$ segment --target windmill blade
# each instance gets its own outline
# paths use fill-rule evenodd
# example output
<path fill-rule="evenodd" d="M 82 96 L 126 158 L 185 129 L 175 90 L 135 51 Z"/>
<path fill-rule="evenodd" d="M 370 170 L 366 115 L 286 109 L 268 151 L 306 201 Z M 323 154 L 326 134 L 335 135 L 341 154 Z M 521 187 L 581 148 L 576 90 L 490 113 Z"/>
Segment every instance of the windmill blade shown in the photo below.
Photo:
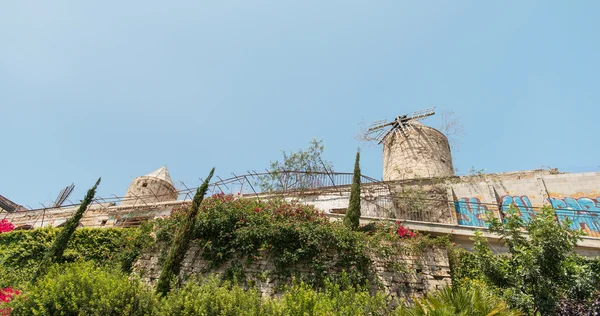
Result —
<path fill-rule="evenodd" d="M 370 141 L 371 140 L 376 140 L 378 144 L 381 144 L 389 135 L 400 131 L 403 136 L 408 136 L 408 131 L 415 131 L 415 127 L 409 123 L 412 121 L 418 121 L 435 114 L 435 107 L 433 107 L 414 112 L 412 116 L 405 115 L 397 116 L 394 120 L 389 122 L 383 121 L 379 121 L 372 123 L 364 134 L 362 139 Z M 389 130 L 384 128 L 390 126 Z"/>
<path fill-rule="evenodd" d="M 380 120 L 382 121 L 377 121 L 371 124 L 368 129 L 367 131 L 370 132 L 375 131 L 384 127 L 391 125 L 395 123 L 395 121 L 387 122 L 384 120 Z"/>
<path fill-rule="evenodd" d="M 65 202 L 73 191 L 75 186 L 73 183 L 72 184 L 66 187 L 62 190 L 61 191 L 57 197 L 53 205 L 54 208 L 59 207 Z"/>
<path fill-rule="evenodd" d="M 431 116 L 435 114 L 435 107 L 431 107 L 433 108 L 429 108 L 414 112 L 412 116 L 407 119 L 414 120 L 421 120 L 425 118 L 426 117 Z"/>
<path fill-rule="evenodd" d="M 391 125 L 392 125 L 396 122 L 392 121 L 393 122 L 387 122 L 383 120 L 372 123 L 364 134 L 363 138 L 368 141 L 375 140 L 379 142 L 384 136 L 387 132 L 387 131 L 384 127 Z"/>
<path fill-rule="evenodd" d="M 391 129 L 390 129 L 379 139 L 378 140 L 378 144 L 380 144 L 390 135 L 396 132 L 400 129 L 404 135 L 404 131 L 402 129 L 402 124 L 394 124 Z"/>

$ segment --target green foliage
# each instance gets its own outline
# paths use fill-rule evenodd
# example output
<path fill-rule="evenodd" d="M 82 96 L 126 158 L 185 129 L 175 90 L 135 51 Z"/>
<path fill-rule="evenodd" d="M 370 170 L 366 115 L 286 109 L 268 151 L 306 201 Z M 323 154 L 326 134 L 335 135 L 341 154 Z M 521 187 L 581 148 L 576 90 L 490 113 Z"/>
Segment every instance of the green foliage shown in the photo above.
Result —
<path fill-rule="evenodd" d="M 257 290 L 251 289 L 245 291 L 240 287 L 227 282 L 220 283 L 217 277 L 212 277 L 202 281 L 198 280 L 191 280 L 187 282 L 183 288 L 174 290 L 168 293 L 161 302 L 159 310 L 159 315 L 261 315 L 261 297 Z"/>
<path fill-rule="evenodd" d="M 324 150 L 323 141 L 314 139 L 310 143 L 310 147 L 306 150 L 290 151 L 289 154 L 283 151 L 283 161 L 271 161 L 268 175 L 260 177 L 258 184 L 263 192 L 276 191 L 283 191 L 293 189 L 303 189 L 309 187 L 310 183 L 314 182 L 314 176 L 309 173 L 316 172 L 326 173 L 333 172 L 333 165 L 328 161 L 322 160 L 322 154 Z M 287 173 L 284 171 L 300 171 L 300 173 Z"/>
<path fill-rule="evenodd" d="M 349 284 L 349 279 L 343 274 L 341 281 L 336 283 L 326 282 L 325 287 L 323 291 L 316 291 L 311 287 L 303 282 L 295 283 L 290 287 L 287 288 L 281 299 L 275 299 L 267 301 L 263 307 L 263 315 L 372 315 L 387 315 L 392 311 L 389 309 L 386 296 L 379 292 L 371 295 L 365 287 L 356 287 Z"/>
<path fill-rule="evenodd" d="M 155 239 L 151 235 L 154 228 L 154 222 L 144 222 L 139 227 L 132 229 L 131 227 L 124 230 L 125 232 L 122 236 L 120 249 L 122 250 L 117 254 L 116 258 L 118 258 L 120 267 L 123 272 L 130 273 L 132 270 L 134 263 L 142 253 L 142 252 L 150 247 L 155 243 Z"/>
<path fill-rule="evenodd" d="M 163 264 L 161 273 L 157 285 L 157 293 L 160 293 L 164 295 L 170 290 L 171 284 L 179 273 L 181 265 L 186 253 L 189 248 L 189 244 L 193 236 L 196 219 L 201 204 L 208 189 L 208 184 L 214 173 L 214 168 L 212 168 L 209 174 L 201 186 L 197 190 L 192 203 L 191 207 L 187 210 L 182 222 L 175 235 L 173 243 L 170 248 L 168 256 Z"/>
<path fill-rule="evenodd" d="M 598 281 L 599 274 L 594 272 L 593 262 L 576 255 L 573 250 L 583 233 L 569 229 L 569 223 L 560 223 L 556 221 L 553 209 L 545 207 L 525 224 L 515 209 L 511 209 L 506 215 L 504 222 L 492 220 L 490 230 L 494 233 L 500 235 L 508 250 L 508 254 L 494 254 L 483 237 L 479 234 L 475 239 L 474 254 L 463 253 L 459 255 L 458 263 L 453 265 L 454 277 L 458 284 L 466 279 L 480 279 L 496 289 L 510 305 L 530 314 L 554 315 L 556 311 L 556 303 L 563 298 L 583 300 L 590 300 Z"/>
<path fill-rule="evenodd" d="M 83 201 L 73 216 L 67 220 L 61 231 L 52 245 L 45 254 L 38 268 L 34 273 L 32 279 L 33 283 L 38 277 L 43 276 L 46 272 L 46 270 L 52 263 L 60 261 L 69 243 L 71 237 L 88 206 L 92 201 L 96 192 L 97 187 L 102 179 L 100 177 L 93 187 L 89 189 Z"/>
<path fill-rule="evenodd" d="M 38 279 L 37 283 L 23 289 L 23 293 L 15 298 L 9 305 L 12 309 L 11 316 L 26 315 L 145 315 L 152 314 L 157 300 L 150 288 L 139 281 L 117 270 L 109 270 L 95 267 L 91 262 L 82 262 L 51 266 L 45 276 Z"/>
<path fill-rule="evenodd" d="M 471 316 L 482 316 L 493 315 L 502 316 L 521 315 L 520 312 L 510 309 L 507 304 L 494 294 L 481 283 L 473 282 L 459 287 L 445 287 L 435 292 L 429 293 L 423 298 L 417 299 L 412 307 L 401 306 L 396 312 L 397 315 L 423 316 L 430 315 L 445 315 L 452 316 L 456 315 Z"/>
<path fill-rule="evenodd" d="M 218 267 L 226 261 L 237 257 L 249 261 L 260 260 L 267 252 L 275 264 L 277 274 L 282 277 L 289 277 L 297 265 L 308 265 L 312 272 L 307 277 L 306 281 L 322 285 L 323 279 L 341 268 L 354 270 L 357 284 L 366 281 L 369 258 L 365 247 L 370 238 L 366 238 L 364 233 L 351 231 L 340 223 L 332 223 L 319 211 L 312 206 L 296 204 L 278 200 L 263 202 L 255 200 L 237 198 L 231 195 L 217 194 L 205 200 L 199 213 L 193 237 L 202 249 L 202 257 L 210 263 L 210 268 Z M 169 231 L 175 226 L 169 221 L 181 221 L 183 216 L 175 211 L 171 218 L 159 220 L 157 235 L 160 241 L 168 242 L 171 237 Z"/>
<path fill-rule="evenodd" d="M 353 230 L 357 230 L 360 224 L 361 208 L 361 201 L 360 196 L 361 192 L 360 181 L 361 177 L 360 164 L 359 162 L 360 158 L 360 152 L 357 152 L 355 162 L 353 177 L 353 182 L 351 188 L 349 203 L 344 219 L 344 224 L 348 227 Z"/>
<path fill-rule="evenodd" d="M 138 228 L 104 228 L 100 229 L 86 228 L 77 229 L 70 240 L 68 246 L 59 263 L 81 260 L 92 261 L 98 266 L 120 267 L 125 271 L 129 270 L 133 261 L 137 258 L 143 249 L 153 243 L 153 239 L 149 237 L 149 227 L 140 227 Z M 42 228 L 28 231 L 21 230 L 0 234 L 0 288 L 11 286 L 18 288 L 22 287 L 24 282 L 28 282 L 42 260 L 46 251 L 52 244 L 59 232 L 60 228 Z"/>
<path fill-rule="evenodd" d="M 424 236 L 408 239 L 399 238 L 394 223 L 382 222 L 374 223 L 356 231 L 351 230 L 340 222 L 330 222 L 326 216 L 312 206 L 286 202 L 282 200 L 261 201 L 241 198 L 232 195 L 216 194 L 203 201 L 192 238 L 194 243 L 200 247 L 200 257 L 208 262 L 207 270 L 218 268 L 232 259 L 242 264 L 264 259 L 274 263 L 274 269 L 266 272 L 282 281 L 293 275 L 316 287 L 323 287 L 326 278 L 337 278 L 344 269 L 354 284 L 364 284 L 372 272 L 371 259 L 376 258 L 383 260 L 391 259 L 395 256 L 411 253 L 417 255 L 428 247 L 445 247 L 449 242 L 447 238 L 431 238 Z M 185 217 L 185 209 L 174 211 L 170 217 L 156 220 L 158 243 L 168 245 L 173 239 L 172 232 Z M 238 281 L 245 281 L 240 276 L 244 271 L 239 268 L 229 274 L 239 277 Z M 398 269 L 404 271 L 403 264 L 400 263 Z"/>
<path fill-rule="evenodd" d="M 257 289 L 251 288 L 247 290 L 228 281 L 221 281 L 215 276 L 204 279 L 189 280 L 182 288 L 172 290 L 164 296 L 154 293 L 149 287 L 138 280 L 129 278 L 120 271 L 94 267 L 90 262 L 80 262 L 51 267 L 48 274 L 34 285 L 30 285 L 8 306 L 13 308 L 11 315 L 180 315 L 344 315 L 389 315 L 392 311 L 386 295 L 379 293 L 369 293 L 366 287 L 353 287 L 348 276 L 344 275 L 335 283 L 327 281 L 323 290 L 319 291 L 302 282 L 296 282 L 291 286 L 287 287 L 280 298 L 270 298 L 262 299 Z"/>

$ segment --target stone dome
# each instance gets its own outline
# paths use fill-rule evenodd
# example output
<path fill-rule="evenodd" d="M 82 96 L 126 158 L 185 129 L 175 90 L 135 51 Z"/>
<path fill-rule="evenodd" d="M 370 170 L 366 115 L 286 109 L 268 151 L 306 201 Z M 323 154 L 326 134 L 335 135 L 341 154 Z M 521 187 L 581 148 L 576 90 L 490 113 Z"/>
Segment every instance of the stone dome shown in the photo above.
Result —
<path fill-rule="evenodd" d="M 130 185 L 121 205 L 125 206 L 130 205 L 141 205 L 165 201 L 177 200 L 178 196 L 178 193 L 172 182 L 166 166 L 164 166 L 146 175 L 135 178 Z"/>

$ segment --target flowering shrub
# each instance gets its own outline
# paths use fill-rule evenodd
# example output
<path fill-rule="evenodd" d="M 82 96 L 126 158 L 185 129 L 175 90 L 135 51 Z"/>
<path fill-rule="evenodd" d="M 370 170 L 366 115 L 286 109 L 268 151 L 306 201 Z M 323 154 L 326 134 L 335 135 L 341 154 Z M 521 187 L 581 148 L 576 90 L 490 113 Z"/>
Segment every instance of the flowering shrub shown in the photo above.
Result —
<path fill-rule="evenodd" d="M 402 238 L 412 238 L 416 236 L 416 234 L 412 231 L 402 225 L 400 221 L 396 221 L 397 230 L 396 231 L 397 235 Z"/>
<path fill-rule="evenodd" d="M 0 221 L 0 233 L 9 232 L 13 230 L 14 230 L 15 226 L 9 221 L 7 219 L 3 219 L 1 220 Z"/>
<path fill-rule="evenodd" d="M 293 273 L 298 264 L 308 265 L 312 272 L 309 279 L 316 284 L 322 284 L 323 278 L 330 273 L 354 266 L 358 272 L 354 274 L 356 283 L 364 282 L 369 259 L 365 250 L 366 242 L 363 233 L 350 231 L 340 223 L 331 223 L 324 213 L 312 206 L 278 200 L 260 201 L 253 199 L 244 199 L 232 195 L 216 194 L 203 201 L 196 223 L 194 237 L 202 249 L 202 257 L 210 263 L 214 268 L 235 257 L 250 261 L 261 260 L 264 254 L 268 253 L 280 276 L 288 276 Z M 172 211 L 171 217 L 157 220 L 157 239 L 167 243 L 171 241 L 176 226 L 186 208 Z"/>
<path fill-rule="evenodd" d="M 10 315 L 11 309 L 8 307 L 3 307 L 3 304 L 4 305 L 12 300 L 13 296 L 21 294 L 20 293 L 20 291 L 16 290 L 11 287 L 7 287 L 7 288 L 0 289 L 0 316 L 5 316 Z"/>
<path fill-rule="evenodd" d="M 279 277 L 286 277 L 300 274 L 304 281 L 323 287 L 326 276 L 335 277 L 345 269 L 353 284 L 364 284 L 371 269 L 371 260 L 375 257 L 386 260 L 405 252 L 418 251 L 436 243 L 423 235 L 417 238 L 415 233 L 399 225 L 384 222 L 372 223 L 354 231 L 345 226 L 340 222 L 331 222 L 327 216 L 313 206 L 279 200 L 260 201 L 256 199 L 245 199 L 234 195 L 216 194 L 203 201 L 197 220 L 193 237 L 196 243 L 201 249 L 200 256 L 210 264 L 209 268 L 215 268 L 232 259 L 249 262 L 261 260 L 270 260 L 275 266 L 275 274 Z M 168 245 L 172 241 L 173 235 L 187 210 L 183 204 L 182 207 L 172 211 L 171 216 L 155 220 L 157 240 Z M 302 267 L 307 267 L 310 273 L 303 273 L 297 271 Z"/>

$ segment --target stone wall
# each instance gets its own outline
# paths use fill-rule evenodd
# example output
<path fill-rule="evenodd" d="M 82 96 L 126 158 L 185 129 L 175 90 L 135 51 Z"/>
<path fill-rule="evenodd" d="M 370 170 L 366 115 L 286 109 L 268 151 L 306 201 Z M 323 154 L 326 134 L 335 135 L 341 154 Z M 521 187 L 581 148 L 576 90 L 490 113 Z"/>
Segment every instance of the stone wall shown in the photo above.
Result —
<path fill-rule="evenodd" d="M 437 289 L 451 283 L 450 270 L 447 251 L 443 248 L 427 248 L 420 253 L 398 256 L 386 260 L 374 259 L 371 266 L 372 274 L 370 282 L 373 290 L 378 289 L 394 298 L 401 298 L 409 300 L 416 296 L 421 296 L 429 291 Z M 291 282 L 289 278 L 282 280 L 276 270 L 274 262 L 270 260 L 268 252 L 263 252 L 259 259 L 249 262 L 244 259 L 230 260 L 217 268 L 211 268 L 207 260 L 202 259 L 202 249 L 196 244 L 192 244 L 183 261 L 180 277 L 184 278 L 196 275 L 206 276 L 212 274 L 217 274 L 221 275 L 233 266 L 242 268 L 247 285 L 254 286 L 265 296 L 271 296 L 278 295 L 283 287 Z M 134 265 L 134 271 L 144 280 L 150 283 L 156 282 L 160 274 L 160 266 L 159 262 L 160 252 L 158 247 L 151 251 L 144 253 Z M 308 276 L 313 272 L 305 265 L 299 265 L 293 269 L 298 274 Z"/>

